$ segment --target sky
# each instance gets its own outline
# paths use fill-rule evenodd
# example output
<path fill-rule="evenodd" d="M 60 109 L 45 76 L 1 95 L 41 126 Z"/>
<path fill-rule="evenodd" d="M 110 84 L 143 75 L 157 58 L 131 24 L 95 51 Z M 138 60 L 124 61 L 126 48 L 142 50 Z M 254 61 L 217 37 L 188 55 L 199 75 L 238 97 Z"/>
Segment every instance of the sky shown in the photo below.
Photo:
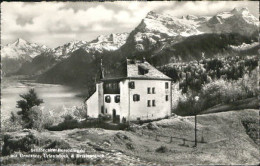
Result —
<path fill-rule="evenodd" d="M 223 11 L 229 11 L 236 7 L 247 7 L 250 12 L 258 18 L 259 10 L 259 2 L 255 1 L 193 1 L 188 1 L 176 2 L 172 1 L 146 2 L 131 2 L 124 1 L 120 2 L 5 2 L 1 3 L 1 45 L 5 45 L 14 42 L 18 37 L 34 43 L 43 44 L 51 48 L 53 48 L 71 41 L 80 40 L 90 41 L 101 35 L 106 35 L 113 33 L 131 32 L 141 21 L 146 16 L 149 11 L 153 11 L 164 14 L 170 14 L 177 17 L 190 14 L 195 15 L 204 15 L 211 16 Z"/>

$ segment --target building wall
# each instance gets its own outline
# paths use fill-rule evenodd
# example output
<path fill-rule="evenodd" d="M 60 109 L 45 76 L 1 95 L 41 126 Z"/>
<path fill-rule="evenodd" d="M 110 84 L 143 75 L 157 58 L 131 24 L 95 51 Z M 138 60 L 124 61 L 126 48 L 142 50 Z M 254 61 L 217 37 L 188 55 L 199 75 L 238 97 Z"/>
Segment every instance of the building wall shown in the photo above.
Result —
<path fill-rule="evenodd" d="M 98 116 L 101 112 L 101 108 L 103 105 L 103 83 L 100 83 L 96 84 L 96 90 L 94 94 L 86 101 L 87 111 L 88 116 L 92 117 L 97 118 Z"/>
<path fill-rule="evenodd" d="M 112 115 L 113 114 L 113 110 L 116 110 L 116 114 L 119 115 L 121 115 L 120 108 L 120 102 L 118 103 L 116 103 L 114 99 L 118 94 L 105 94 L 104 97 L 104 103 L 105 113 L 108 114 Z M 110 96 L 111 100 L 111 101 L 110 103 L 106 103 L 105 100 L 106 96 Z M 120 100 L 121 102 L 121 98 L 120 96 Z M 121 116 L 120 117 L 121 119 Z"/>
<path fill-rule="evenodd" d="M 121 122 L 123 117 L 126 118 L 127 122 L 128 121 L 129 107 L 129 87 L 128 89 L 129 80 L 124 80 L 120 82 L 120 97 L 121 95 L 120 106 L 121 114 L 120 118 Z"/>
<path fill-rule="evenodd" d="M 135 82 L 135 89 L 130 89 L 130 119 L 133 120 L 137 120 L 137 118 L 140 118 L 141 120 L 162 118 L 166 116 L 166 115 L 170 115 L 171 109 L 171 82 L 169 81 L 157 80 L 131 80 Z M 135 94 L 139 94 L 140 96 L 140 101 L 133 101 L 133 95 Z M 150 87 L 151 93 L 151 94 L 147 94 L 147 88 Z M 150 100 L 151 107 L 147 107 L 147 101 Z M 165 82 L 168 82 L 168 89 L 165 89 Z M 152 87 L 153 88 L 155 88 L 155 94 L 152 94 Z M 155 106 L 152 106 L 152 101 L 155 100 Z M 168 101 L 166 101 L 166 95 L 168 95 Z"/>
<path fill-rule="evenodd" d="M 121 117 L 127 117 L 128 119 L 129 109 L 130 111 L 130 120 L 137 120 L 137 118 L 140 118 L 141 120 L 162 118 L 171 113 L 171 82 L 169 81 L 157 80 L 125 80 L 120 83 L 121 87 L 121 93 L 120 91 L 121 99 L 120 105 L 121 113 Z M 128 87 L 129 81 L 134 81 L 135 83 L 135 89 L 129 89 Z M 133 97 L 135 93 L 136 94 L 140 95 L 140 101 L 133 101 Z M 151 108 L 147 106 L 147 100 L 150 100 L 151 104 Z M 147 94 L 147 88 L 150 87 L 151 89 L 151 94 Z M 165 82 L 168 82 L 168 89 L 165 89 Z M 155 101 L 156 106 L 152 106 L 152 100 L 156 100 Z M 152 94 L 152 88 L 155 88 L 155 94 Z M 168 101 L 166 101 L 166 95 L 168 95 Z"/>

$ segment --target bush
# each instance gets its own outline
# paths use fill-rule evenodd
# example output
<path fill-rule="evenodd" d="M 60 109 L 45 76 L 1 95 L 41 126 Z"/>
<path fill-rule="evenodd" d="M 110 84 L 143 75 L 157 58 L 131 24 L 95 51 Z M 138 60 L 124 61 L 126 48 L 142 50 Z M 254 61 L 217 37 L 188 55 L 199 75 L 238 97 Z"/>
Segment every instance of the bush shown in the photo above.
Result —
<path fill-rule="evenodd" d="M 220 79 L 216 80 L 204 85 L 201 91 L 196 94 L 196 93 L 191 94 L 191 92 L 186 93 L 186 98 L 184 98 L 180 99 L 177 106 L 174 110 L 174 114 L 175 113 L 179 115 L 193 115 L 207 109 L 220 104 L 228 104 L 233 103 L 236 101 L 253 97 L 257 96 L 258 90 L 256 84 L 257 86 L 257 71 L 255 70 L 253 71 L 252 71 L 251 75 L 247 74 L 244 75 L 244 77 L 237 80 L 233 80 L 227 81 L 229 80 Z M 194 97 L 196 95 L 200 96 L 199 97 L 199 101 L 195 101 Z"/>
<path fill-rule="evenodd" d="M 28 93 L 24 94 L 22 94 L 19 96 L 23 99 L 18 101 L 17 102 L 17 108 L 19 108 L 22 110 L 17 112 L 18 115 L 21 115 L 23 123 L 24 124 L 22 124 L 24 128 L 32 128 L 34 124 L 34 119 L 36 115 L 37 117 L 37 113 L 33 112 L 31 108 L 35 106 L 38 106 L 43 103 L 43 100 L 38 98 L 38 97 L 34 89 L 30 89 Z"/>
<path fill-rule="evenodd" d="M 164 153 L 168 152 L 168 148 L 165 146 L 160 146 L 160 147 L 156 149 L 156 152 L 160 153 Z"/>
<path fill-rule="evenodd" d="M 258 119 L 256 118 L 252 119 L 254 118 L 250 118 L 242 120 L 242 123 L 246 131 L 246 132 L 251 139 L 257 144 L 260 145 L 260 141 L 259 134 L 260 128 Z"/>
<path fill-rule="evenodd" d="M 18 138 L 14 136 L 8 135 L 4 135 L 3 142 L 4 142 L 2 151 L 2 155 L 4 156 L 9 155 L 16 151 L 18 151 L 29 152 L 33 146 L 38 144 L 38 141 L 35 136 L 30 133 L 24 137 L 18 137 Z"/>

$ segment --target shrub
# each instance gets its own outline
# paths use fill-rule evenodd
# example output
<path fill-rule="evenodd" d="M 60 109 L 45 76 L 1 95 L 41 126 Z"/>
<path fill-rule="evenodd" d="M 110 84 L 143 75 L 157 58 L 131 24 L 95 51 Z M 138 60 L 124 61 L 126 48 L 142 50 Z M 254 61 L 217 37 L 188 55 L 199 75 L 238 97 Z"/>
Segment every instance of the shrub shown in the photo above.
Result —
<path fill-rule="evenodd" d="M 165 146 L 160 146 L 160 147 L 156 149 L 156 152 L 160 153 L 164 153 L 168 152 L 168 148 Z"/>
<path fill-rule="evenodd" d="M 179 115 L 193 115 L 207 109 L 220 104 L 228 104 L 240 100 L 257 96 L 258 90 L 256 84 L 257 86 L 257 70 L 253 70 L 251 74 L 252 75 L 246 74 L 241 78 L 237 80 L 228 80 L 220 79 L 216 80 L 204 85 L 201 91 L 197 93 L 198 94 L 189 92 L 186 94 L 186 98 L 180 98 L 180 99 L 177 106 L 174 110 L 174 114 L 175 113 Z M 195 94 L 199 96 L 199 100 L 195 102 L 194 98 Z"/>
<path fill-rule="evenodd" d="M 18 137 L 18 138 L 14 136 L 8 135 L 4 135 L 3 142 L 4 142 L 2 151 L 2 155 L 4 156 L 9 155 L 14 152 L 21 150 L 19 151 L 29 152 L 34 145 L 35 143 L 37 146 L 38 142 L 38 141 L 36 137 L 30 133 L 24 137 Z"/>
<path fill-rule="evenodd" d="M 22 94 L 19 96 L 23 99 L 18 101 L 17 102 L 17 108 L 19 108 L 22 110 L 17 112 L 18 115 L 21 115 L 23 123 L 23 127 L 26 128 L 32 128 L 34 124 L 34 122 L 33 117 L 34 119 L 36 115 L 37 116 L 31 109 L 32 107 L 37 106 L 38 106 L 43 103 L 43 100 L 38 98 L 38 97 L 34 89 L 30 89 L 28 93 L 24 94 Z"/>

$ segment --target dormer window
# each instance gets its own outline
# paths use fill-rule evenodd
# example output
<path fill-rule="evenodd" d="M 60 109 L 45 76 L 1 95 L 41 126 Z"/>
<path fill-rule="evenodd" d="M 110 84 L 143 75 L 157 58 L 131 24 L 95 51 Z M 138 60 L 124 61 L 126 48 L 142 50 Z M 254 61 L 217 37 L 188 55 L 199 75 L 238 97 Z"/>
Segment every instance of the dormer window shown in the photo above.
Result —
<path fill-rule="evenodd" d="M 144 75 L 148 73 L 149 71 L 149 69 L 147 67 L 139 65 L 138 68 L 138 74 L 140 75 Z"/>

